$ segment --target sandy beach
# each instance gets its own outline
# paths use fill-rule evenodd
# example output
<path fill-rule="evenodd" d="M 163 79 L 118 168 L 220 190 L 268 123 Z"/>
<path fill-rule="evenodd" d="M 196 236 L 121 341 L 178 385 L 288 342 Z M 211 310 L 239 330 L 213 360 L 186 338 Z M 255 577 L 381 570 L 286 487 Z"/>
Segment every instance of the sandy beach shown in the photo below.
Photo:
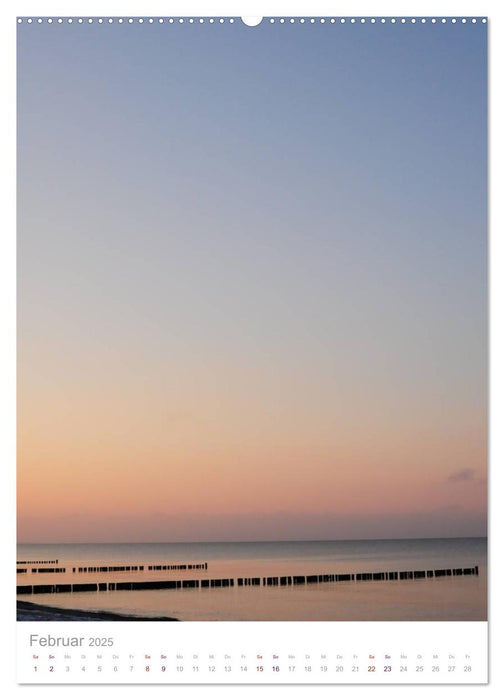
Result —
<path fill-rule="evenodd" d="M 86 611 L 60 608 L 41 605 L 24 601 L 17 601 L 17 621 L 179 621 L 175 618 L 167 617 L 142 617 L 127 615 L 116 614 L 104 611 Z"/>

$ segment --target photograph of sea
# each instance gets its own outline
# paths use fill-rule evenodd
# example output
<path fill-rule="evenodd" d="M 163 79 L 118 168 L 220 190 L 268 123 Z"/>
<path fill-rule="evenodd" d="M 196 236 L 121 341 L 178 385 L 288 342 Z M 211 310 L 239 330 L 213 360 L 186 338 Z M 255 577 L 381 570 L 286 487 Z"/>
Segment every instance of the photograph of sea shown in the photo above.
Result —
<path fill-rule="evenodd" d="M 486 22 L 332 18 L 265 18 L 255 27 L 238 18 L 41 18 L 19 20 L 17 50 L 17 591 L 17 620 L 296 621 L 485 621 L 487 617 L 487 423 L 488 389 L 487 170 L 487 27 Z"/>
<path fill-rule="evenodd" d="M 74 611 L 100 613 L 103 620 L 110 613 L 136 618 L 173 618 L 182 620 L 486 620 L 486 538 L 451 539 L 284 542 L 221 542 L 162 544 L 23 545 L 18 548 L 18 600 L 32 605 L 18 608 L 18 619 L 81 619 Z M 63 592 L 27 594 L 19 593 L 23 586 L 59 587 Z M 64 614 L 59 618 L 57 613 L 32 609 L 33 604 L 61 608 Z M 65 592 L 65 585 L 88 586 L 86 591 Z"/>

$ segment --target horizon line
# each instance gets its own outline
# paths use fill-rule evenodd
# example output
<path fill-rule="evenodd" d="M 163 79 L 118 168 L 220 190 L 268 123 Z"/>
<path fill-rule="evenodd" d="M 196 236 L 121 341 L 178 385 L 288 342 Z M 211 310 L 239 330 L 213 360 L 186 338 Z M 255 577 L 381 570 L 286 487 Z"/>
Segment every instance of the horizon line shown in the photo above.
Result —
<path fill-rule="evenodd" d="M 436 536 L 424 537 L 389 537 L 367 538 L 321 539 L 280 539 L 258 540 L 203 540 L 153 541 L 95 541 L 57 542 L 53 541 L 41 542 L 16 542 L 16 546 L 23 545 L 95 545 L 99 544 L 122 545 L 157 544 L 164 544 L 168 545 L 177 544 L 261 544 L 285 542 L 286 543 L 292 543 L 307 542 L 305 543 L 346 542 L 381 541 L 414 540 L 463 539 L 488 539 L 488 534 L 483 535 Z"/>

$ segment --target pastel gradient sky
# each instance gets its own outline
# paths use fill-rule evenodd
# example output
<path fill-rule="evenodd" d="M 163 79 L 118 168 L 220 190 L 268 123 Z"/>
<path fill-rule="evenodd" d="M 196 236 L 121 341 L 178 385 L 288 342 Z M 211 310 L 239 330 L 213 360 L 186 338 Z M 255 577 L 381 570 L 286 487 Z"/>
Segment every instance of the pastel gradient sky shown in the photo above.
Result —
<path fill-rule="evenodd" d="M 236 24 L 19 25 L 18 64 L 18 222 L 18 540 L 28 542 L 337 539 L 385 537 L 476 536 L 486 534 L 487 306 L 486 187 L 486 25 L 262 25 L 252 28 Z"/>

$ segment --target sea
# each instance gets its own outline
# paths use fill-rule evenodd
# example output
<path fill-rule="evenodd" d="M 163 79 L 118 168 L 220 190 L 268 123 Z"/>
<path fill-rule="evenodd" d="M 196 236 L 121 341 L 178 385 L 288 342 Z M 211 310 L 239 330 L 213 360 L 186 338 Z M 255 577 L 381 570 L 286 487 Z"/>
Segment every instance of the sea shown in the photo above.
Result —
<path fill-rule="evenodd" d="M 458 621 L 487 620 L 487 538 L 432 538 L 342 541 L 198 542 L 191 543 L 19 544 L 17 548 L 17 586 L 100 582 L 105 590 L 18 595 L 18 599 L 61 608 L 108 612 L 145 617 L 170 617 L 185 621 L 264 621 L 268 620 L 295 621 Z M 451 570 L 478 566 L 478 575 L 427 576 L 423 578 L 388 580 L 357 580 L 357 573 Z M 141 581 L 180 581 L 180 587 L 156 590 L 114 590 L 110 584 Z M 311 582 L 298 585 L 264 585 L 264 579 L 291 577 L 311 577 Z M 353 580 L 318 580 L 334 574 L 354 574 Z M 240 579 L 260 579 L 259 585 L 237 585 Z M 209 585 L 212 580 L 233 579 L 233 585 Z M 197 581 L 194 587 L 184 587 L 184 581 Z M 65 571 L 38 571 L 51 568 Z"/>

